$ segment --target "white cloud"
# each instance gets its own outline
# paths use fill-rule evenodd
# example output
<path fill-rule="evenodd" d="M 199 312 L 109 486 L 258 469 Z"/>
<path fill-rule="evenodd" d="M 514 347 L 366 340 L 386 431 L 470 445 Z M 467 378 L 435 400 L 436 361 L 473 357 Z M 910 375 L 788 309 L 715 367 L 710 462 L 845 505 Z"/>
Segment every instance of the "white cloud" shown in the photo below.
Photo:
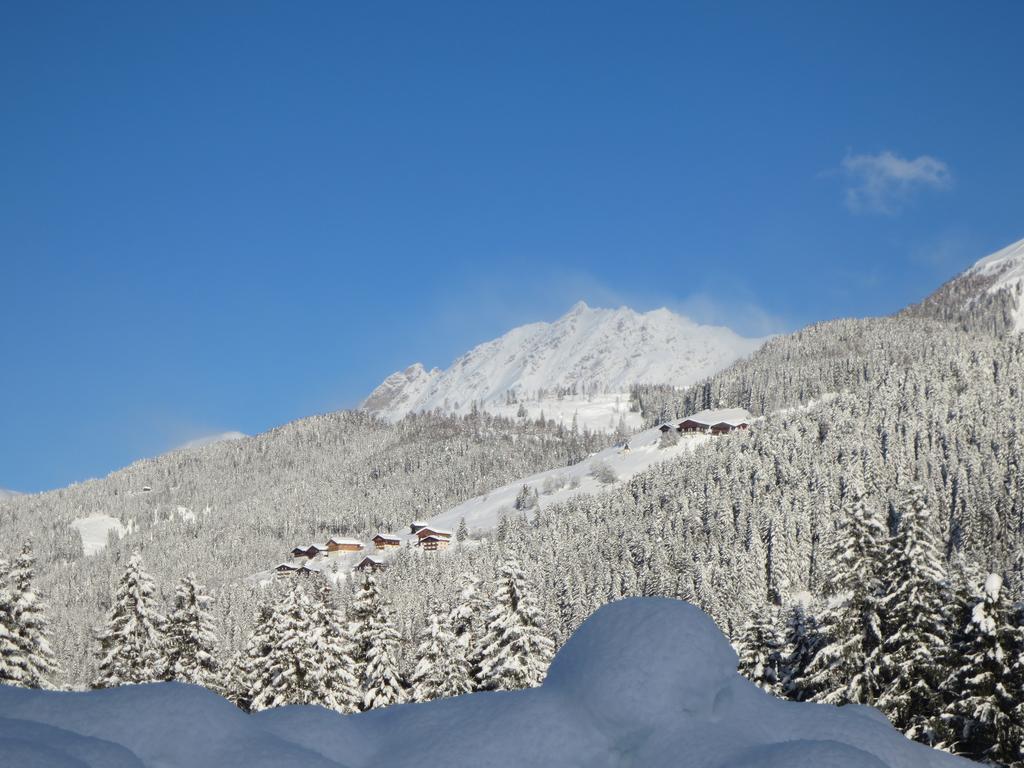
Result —
<path fill-rule="evenodd" d="M 247 437 L 246 434 L 236 431 L 229 431 L 221 433 L 200 436 L 190 440 L 172 449 L 173 450 L 181 450 L 197 448 L 214 443 L 224 441 L 241 439 Z"/>
<path fill-rule="evenodd" d="M 842 169 L 849 183 L 846 189 L 846 206 L 855 213 L 878 213 L 888 215 L 896 215 L 915 193 L 924 189 L 948 189 L 952 184 L 952 177 L 947 163 L 925 154 L 912 160 L 901 157 L 890 151 L 884 151 L 877 154 L 847 154 L 842 163 Z"/>

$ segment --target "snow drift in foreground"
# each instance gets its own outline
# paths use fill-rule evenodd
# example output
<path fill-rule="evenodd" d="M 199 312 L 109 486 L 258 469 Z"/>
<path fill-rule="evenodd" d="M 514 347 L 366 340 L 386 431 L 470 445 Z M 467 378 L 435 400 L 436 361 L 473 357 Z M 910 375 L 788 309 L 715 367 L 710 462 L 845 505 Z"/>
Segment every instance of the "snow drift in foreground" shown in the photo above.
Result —
<path fill-rule="evenodd" d="M 626 600 L 606 606 L 592 616 L 557 655 L 542 688 L 515 692 L 484 693 L 345 716 L 314 707 L 290 707 L 249 716 L 201 688 L 169 683 L 81 693 L 62 693 L 0 688 L 0 756 L 21 768 L 135 768 L 232 768 L 424 766 L 512 768 L 539 766 L 737 768 L 926 768 L 972 764 L 907 740 L 873 709 L 783 702 L 764 693 L 736 673 L 737 657 L 709 616 L 682 601 L 648 598 Z"/>

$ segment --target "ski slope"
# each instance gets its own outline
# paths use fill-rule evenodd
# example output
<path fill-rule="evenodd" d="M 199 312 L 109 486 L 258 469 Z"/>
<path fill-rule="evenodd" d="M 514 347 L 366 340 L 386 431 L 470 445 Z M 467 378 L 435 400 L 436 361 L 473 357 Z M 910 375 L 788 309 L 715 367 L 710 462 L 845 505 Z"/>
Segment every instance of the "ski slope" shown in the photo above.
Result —
<path fill-rule="evenodd" d="M 609 479 L 614 474 L 616 482 L 624 482 L 655 464 L 684 454 L 710 439 L 732 439 L 731 436 L 713 437 L 702 434 L 680 435 L 676 445 L 660 448 L 661 433 L 657 427 L 634 434 L 627 442 L 628 450 L 622 445 L 611 447 L 592 455 L 576 465 L 553 469 L 531 475 L 469 500 L 428 520 L 432 525 L 455 531 L 463 517 L 471 533 L 485 532 L 497 526 L 504 514 L 519 514 L 514 508 L 516 498 L 524 485 L 537 490 L 541 508 L 565 501 L 579 494 L 592 493 L 607 489 L 611 484 L 596 476 L 603 467 L 611 472 L 605 474 Z"/>

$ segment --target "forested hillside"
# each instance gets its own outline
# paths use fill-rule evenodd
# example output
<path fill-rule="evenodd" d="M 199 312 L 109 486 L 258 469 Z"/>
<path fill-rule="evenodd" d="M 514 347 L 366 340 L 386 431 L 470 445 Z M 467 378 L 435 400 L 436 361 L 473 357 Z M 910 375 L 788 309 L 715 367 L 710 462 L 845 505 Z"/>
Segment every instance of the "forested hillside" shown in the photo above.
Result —
<path fill-rule="evenodd" d="M 63 673 L 56 682 L 80 685 L 91 677 L 95 631 L 110 600 L 113 585 L 130 553 L 138 551 L 166 589 L 188 572 L 213 589 L 226 589 L 278 564 L 296 544 L 342 535 L 369 537 L 380 530 L 392 530 L 484 492 L 494 485 L 550 467 L 570 464 L 604 445 L 610 439 L 529 422 L 512 422 L 477 413 L 462 417 L 422 415 L 391 425 L 362 412 L 338 412 L 297 421 L 256 437 L 213 444 L 141 461 L 106 477 L 44 494 L 20 496 L 0 501 L 0 524 L 6 549 L 0 557 L 14 558 L 23 541 L 31 540 L 38 562 L 38 586 L 50 601 L 54 648 Z M 115 517 L 132 531 L 94 556 L 83 556 L 80 537 L 70 522 L 98 512 Z M 223 609 L 243 609 L 224 600 Z"/>

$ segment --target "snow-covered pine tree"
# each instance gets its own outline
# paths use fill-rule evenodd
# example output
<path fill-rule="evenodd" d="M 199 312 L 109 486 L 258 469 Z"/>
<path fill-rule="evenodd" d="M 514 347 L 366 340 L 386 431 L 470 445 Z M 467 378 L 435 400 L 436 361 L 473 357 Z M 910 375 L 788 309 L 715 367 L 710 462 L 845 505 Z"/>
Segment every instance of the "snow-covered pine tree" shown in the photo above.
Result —
<path fill-rule="evenodd" d="M 359 673 L 363 692 L 362 709 L 367 710 L 399 703 L 405 700 L 405 692 L 401 682 L 396 655 L 400 639 L 393 625 L 390 613 L 390 607 L 375 578 L 370 574 L 365 580 L 353 604 L 353 637 L 355 644 L 354 662 Z"/>
<path fill-rule="evenodd" d="M 446 618 L 442 618 L 437 611 L 430 608 L 430 616 L 420 635 L 420 642 L 417 652 L 417 664 L 410 680 L 412 700 L 419 702 L 458 696 L 471 691 L 468 664 L 463 653 L 450 629 Z"/>
<path fill-rule="evenodd" d="M 321 705 L 346 714 L 358 711 L 361 703 L 360 683 L 355 674 L 356 665 L 351 656 L 354 645 L 342 615 L 334 605 L 330 588 L 325 578 L 319 577 L 313 589 L 311 622 L 313 630 L 312 640 L 317 661 L 316 668 L 324 672 L 319 684 Z"/>
<path fill-rule="evenodd" d="M 322 660 L 315 652 L 312 640 L 314 632 L 311 620 L 312 606 L 306 591 L 301 584 L 293 582 L 273 612 L 275 641 L 271 646 L 269 652 L 262 660 L 261 674 L 256 677 L 267 682 L 252 697 L 250 707 L 254 711 L 294 704 L 319 704 L 321 695 L 320 686 L 328 672 L 320 667 Z"/>
<path fill-rule="evenodd" d="M 91 687 L 104 688 L 128 684 L 154 682 L 163 679 L 165 664 L 165 618 L 160 614 L 155 598 L 155 586 L 144 568 L 141 554 L 135 553 L 130 558 L 126 569 L 119 581 L 105 626 L 99 636 L 99 670 Z"/>
<path fill-rule="evenodd" d="M 872 497 L 866 496 L 858 483 L 849 491 L 832 554 L 833 569 L 826 586 L 827 605 L 819 618 L 819 628 L 822 638 L 821 648 L 809 666 L 803 686 L 816 690 L 814 701 L 838 704 L 847 702 L 871 704 L 877 695 L 876 653 L 882 642 L 882 624 L 880 616 L 881 586 L 880 575 L 884 560 L 887 531 Z"/>
<path fill-rule="evenodd" d="M 517 559 L 509 557 L 499 571 L 497 586 L 492 598 L 492 608 L 487 617 L 485 633 L 479 644 L 481 662 L 478 674 L 478 688 L 484 690 L 509 690 L 538 686 L 543 681 L 554 652 L 554 644 L 544 631 L 540 612 L 528 587 L 525 575 Z"/>
<path fill-rule="evenodd" d="M 779 697 L 783 690 L 784 644 L 778 630 L 778 619 L 776 612 L 766 606 L 746 623 L 740 632 L 735 646 L 739 659 L 738 669 L 744 676 L 763 690 Z"/>
<path fill-rule="evenodd" d="M 998 574 L 990 574 L 985 582 L 982 596 L 968 608 L 964 623 L 953 646 L 957 666 L 942 687 L 948 702 L 942 718 L 949 729 L 948 740 L 942 745 L 951 751 L 974 760 L 1016 766 L 1021 765 L 1024 739 L 1024 721 L 1021 703 L 1024 699 L 1021 660 L 1024 649 L 1024 637 L 1013 609 L 1004 595 L 1002 579 Z"/>
<path fill-rule="evenodd" d="M 21 654 L 17 640 L 18 632 L 14 620 L 14 598 L 10 583 L 10 567 L 8 561 L 0 560 L 0 684 L 9 685 L 23 685 L 22 681 L 25 676 L 25 661 Z"/>
<path fill-rule="evenodd" d="M 40 688 L 50 687 L 51 680 L 56 671 L 54 657 L 49 644 L 46 614 L 46 606 L 34 589 L 35 560 L 30 543 L 26 542 L 11 569 L 9 578 L 11 590 L 11 615 L 16 645 L 21 658 L 22 676 L 20 684 L 27 687 Z"/>
<path fill-rule="evenodd" d="M 799 602 L 788 608 L 783 637 L 784 643 L 784 655 L 782 665 L 782 692 L 785 697 L 797 701 L 804 701 L 813 697 L 816 691 L 806 686 L 807 670 L 820 649 L 821 637 L 815 617 Z"/>
<path fill-rule="evenodd" d="M 219 692 L 222 688 L 218 658 L 218 643 L 210 608 L 212 599 L 196 581 L 194 575 L 190 574 L 180 580 L 176 588 L 173 608 L 168 618 L 167 631 L 166 673 L 168 678 L 182 682 L 200 685 L 210 690 Z"/>
<path fill-rule="evenodd" d="M 461 587 L 459 595 L 450 613 L 449 624 L 455 640 L 457 653 L 464 659 L 467 678 L 464 684 L 470 690 L 475 690 L 477 675 L 479 668 L 478 643 L 482 634 L 482 624 L 484 616 L 484 604 L 480 589 L 480 579 L 472 573 L 465 572 L 460 576 Z"/>
<path fill-rule="evenodd" d="M 915 486 L 902 507 L 897 531 L 892 541 L 884 577 L 886 592 L 882 601 L 886 638 L 878 658 L 881 689 L 876 706 L 887 715 L 892 723 L 911 738 L 931 744 L 935 743 L 934 715 L 941 708 L 939 688 L 942 684 L 949 636 L 947 609 L 950 597 L 937 531 L 922 488 Z"/>
<path fill-rule="evenodd" d="M 269 604 L 259 605 L 259 612 L 255 627 L 244 648 L 235 655 L 229 667 L 225 687 L 228 699 L 245 711 L 252 711 L 252 701 L 270 685 L 268 658 L 273 648 L 278 644 L 277 631 L 278 627 L 274 607 Z"/>

